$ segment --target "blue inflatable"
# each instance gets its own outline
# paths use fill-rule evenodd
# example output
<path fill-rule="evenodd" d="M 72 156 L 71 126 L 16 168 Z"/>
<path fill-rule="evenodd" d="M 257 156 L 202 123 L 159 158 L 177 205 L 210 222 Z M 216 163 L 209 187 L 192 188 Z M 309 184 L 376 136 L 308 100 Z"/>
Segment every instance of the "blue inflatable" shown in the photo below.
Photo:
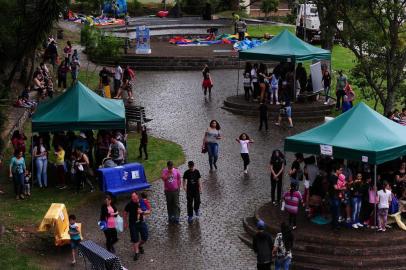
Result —
<path fill-rule="evenodd" d="M 111 1 L 106 1 L 104 2 L 103 11 L 104 14 L 110 14 L 118 16 L 122 16 L 126 14 L 127 12 L 127 4 L 126 0 L 109 0 Z M 117 9 L 116 14 L 115 13 L 114 5 Z"/>

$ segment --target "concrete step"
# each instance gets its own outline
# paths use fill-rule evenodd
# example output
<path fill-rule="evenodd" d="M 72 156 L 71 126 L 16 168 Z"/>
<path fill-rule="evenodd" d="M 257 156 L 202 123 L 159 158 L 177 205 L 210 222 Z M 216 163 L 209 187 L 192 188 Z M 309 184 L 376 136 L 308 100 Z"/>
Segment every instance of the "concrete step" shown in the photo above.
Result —
<path fill-rule="evenodd" d="M 292 117 L 293 121 L 324 121 L 325 114 L 319 114 L 309 113 L 307 116 L 306 112 L 292 112 Z M 235 114 L 256 117 L 258 117 L 259 112 L 255 111 L 247 110 L 242 110 L 234 108 L 231 108 L 223 106 L 222 109 L 224 109 L 230 112 Z M 279 114 L 279 113 L 275 112 L 271 112 L 270 115 L 269 120 L 271 121 L 275 119 L 276 119 Z"/>
<path fill-rule="evenodd" d="M 243 98 L 241 93 L 241 99 L 238 103 L 233 100 L 231 100 L 228 98 L 223 102 L 226 107 L 241 109 L 246 110 L 258 111 L 259 109 L 259 104 L 256 102 L 249 102 L 243 101 Z M 297 108 L 301 111 L 326 111 L 331 112 L 331 110 L 334 106 L 335 105 L 331 105 L 317 104 L 313 105 L 310 103 L 309 105 L 305 104 L 297 103 L 293 103 L 292 106 L 292 110 L 295 110 Z M 281 105 L 272 104 L 267 104 L 268 110 L 269 111 L 275 111 L 279 112 Z"/>
<path fill-rule="evenodd" d="M 249 247 L 252 248 L 252 243 L 253 239 L 252 236 L 246 233 L 242 233 L 238 235 L 239 239 L 245 244 Z"/>

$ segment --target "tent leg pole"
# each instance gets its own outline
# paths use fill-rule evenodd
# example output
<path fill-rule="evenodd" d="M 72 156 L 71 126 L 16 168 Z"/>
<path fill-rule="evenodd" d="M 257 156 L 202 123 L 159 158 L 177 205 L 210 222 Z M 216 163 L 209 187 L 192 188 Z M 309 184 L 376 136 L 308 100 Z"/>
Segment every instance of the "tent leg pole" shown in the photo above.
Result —
<path fill-rule="evenodd" d="M 238 59 L 238 63 L 237 76 L 236 92 L 237 97 L 238 96 L 238 92 L 240 76 L 240 59 Z"/>
<path fill-rule="evenodd" d="M 296 61 L 293 61 L 294 67 L 294 75 L 293 73 L 294 77 L 293 75 L 294 80 L 293 85 L 293 101 L 296 102 Z"/>
<path fill-rule="evenodd" d="M 377 166 L 375 163 L 374 168 L 374 192 L 378 191 L 377 190 Z M 376 222 L 377 218 L 376 208 L 377 206 L 375 201 L 374 208 L 374 224 L 375 228 L 377 226 Z"/>

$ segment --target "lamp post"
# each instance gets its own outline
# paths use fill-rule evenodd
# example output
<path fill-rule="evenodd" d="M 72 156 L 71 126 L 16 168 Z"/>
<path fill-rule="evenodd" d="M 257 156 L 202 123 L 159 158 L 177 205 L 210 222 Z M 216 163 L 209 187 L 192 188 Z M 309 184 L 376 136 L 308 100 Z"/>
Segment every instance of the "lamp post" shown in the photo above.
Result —
<path fill-rule="evenodd" d="M 307 16 L 307 0 L 305 0 L 304 3 L 304 21 L 303 25 L 304 29 L 304 41 L 307 42 L 306 28 Z"/>

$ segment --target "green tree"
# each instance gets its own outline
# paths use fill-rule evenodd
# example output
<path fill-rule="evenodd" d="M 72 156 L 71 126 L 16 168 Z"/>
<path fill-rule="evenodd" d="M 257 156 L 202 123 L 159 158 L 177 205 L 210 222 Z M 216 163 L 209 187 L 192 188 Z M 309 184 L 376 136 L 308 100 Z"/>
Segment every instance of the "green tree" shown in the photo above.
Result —
<path fill-rule="evenodd" d="M 279 4 L 279 0 L 263 0 L 261 4 L 261 11 L 265 13 L 265 16 L 268 21 L 269 17 L 269 16 L 271 12 L 276 12 L 278 9 Z"/>
<path fill-rule="evenodd" d="M 337 8 L 338 0 L 316 0 L 312 1 L 317 5 L 318 14 L 320 22 L 321 40 L 321 47 L 333 51 L 334 40 L 336 33 L 338 21 L 338 15 Z"/>
<path fill-rule="evenodd" d="M 393 110 L 396 104 L 395 100 L 397 96 L 404 87 L 406 74 L 404 70 L 406 63 L 406 26 L 403 21 L 406 17 L 406 1 L 402 0 L 339 0 L 337 7 L 337 11 L 344 22 L 344 29 L 340 33 L 342 43 L 354 53 L 357 59 L 357 72 L 364 77 L 368 85 L 378 97 L 384 109 L 385 114 Z"/>

